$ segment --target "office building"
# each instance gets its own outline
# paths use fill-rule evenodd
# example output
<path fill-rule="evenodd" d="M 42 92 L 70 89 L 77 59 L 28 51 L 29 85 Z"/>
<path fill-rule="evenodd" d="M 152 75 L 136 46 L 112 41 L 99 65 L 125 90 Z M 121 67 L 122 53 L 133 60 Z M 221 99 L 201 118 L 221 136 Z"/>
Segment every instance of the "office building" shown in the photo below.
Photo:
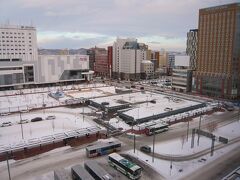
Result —
<path fill-rule="evenodd" d="M 37 79 L 35 72 L 37 61 L 37 47 L 36 28 L 29 26 L 22 26 L 4 25 L 0 27 L 0 86 L 2 87 L 12 85 L 18 85 L 24 83 L 33 83 Z"/>
<path fill-rule="evenodd" d="M 148 47 L 145 44 L 137 42 L 137 39 L 121 39 L 117 38 L 116 42 L 114 42 L 113 49 L 113 77 L 115 78 L 119 78 L 127 80 L 139 80 L 140 78 L 141 61 L 146 59 Z"/>
<path fill-rule="evenodd" d="M 235 4 L 230 4 L 219 6 L 202 9 L 199 10 L 198 40 L 197 49 L 197 59 L 195 76 L 196 84 L 196 90 L 198 93 L 207 95 L 215 97 L 220 97 L 232 99 L 240 98 L 240 3 L 233 3 Z"/>
<path fill-rule="evenodd" d="M 109 77 L 112 78 L 112 68 L 113 54 L 113 47 L 112 46 L 108 46 L 108 65 Z"/>
<path fill-rule="evenodd" d="M 109 76 L 109 68 L 108 51 L 105 49 L 96 49 L 95 52 L 95 62 L 94 67 L 95 65 L 94 69 L 96 76 L 107 77 Z"/>
<path fill-rule="evenodd" d="M 172 89 L 179 92 L 191 92 L 192 84 L 192 70 L 188 69 L 188 67 L 180 66 L 176 66 L 172 71 Z"/>
<path fill-rule="evenodd" d="M 141 79 L 150 79 L 154 77 L 154 63 L 153 63 L 149 60 L 142 60 L 141 65 Z"/>
<path fill-rule="evenodd" d="M 190 69 L 191 69 L 195 70 L 196 68 L 197 51 L 198 34 L 198 29 L 191 29 L 187 34 L 187 44 L 186 53 L 189 57 L 190 55 Z"/>

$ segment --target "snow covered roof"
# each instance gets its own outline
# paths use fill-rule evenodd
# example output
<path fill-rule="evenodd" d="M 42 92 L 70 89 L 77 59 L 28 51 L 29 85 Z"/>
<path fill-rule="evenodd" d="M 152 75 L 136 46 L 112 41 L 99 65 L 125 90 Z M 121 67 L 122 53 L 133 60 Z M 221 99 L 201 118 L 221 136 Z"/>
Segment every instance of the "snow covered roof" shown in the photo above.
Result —
<path fill-rule="evenodd" d="M 153 64 L 150 60 L 142 60 L 141 63 L 145 63 L 148 64 L 146 63 Z"/>

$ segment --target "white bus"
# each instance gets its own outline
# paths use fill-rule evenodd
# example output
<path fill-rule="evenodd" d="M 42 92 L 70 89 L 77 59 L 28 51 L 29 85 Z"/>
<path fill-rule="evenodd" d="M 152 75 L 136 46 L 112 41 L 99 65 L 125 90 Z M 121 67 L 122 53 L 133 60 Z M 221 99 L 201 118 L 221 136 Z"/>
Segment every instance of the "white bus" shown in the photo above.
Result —
<path fill-rule="evenodd" d="M 142 168 L 135 164 L 124 158 L 118 154 L 117 153 L 113 153 L 108 156 L 108 160 L 109 164 L 122 173 L 131 179 L 136 180 L 134 179 L 139 179 L 141 176 Z"/>
<path fill-rule="evenodd" d="M 168 131 L 168 124 L 163 122 L 152 126 L 147 127 L 146 130 L 147 128 L 146 135 L 150 136 L 151 134 L 152 136 L 155 130 L 156 135 L 157 133 L 161 133 L 167 131 Z"/>

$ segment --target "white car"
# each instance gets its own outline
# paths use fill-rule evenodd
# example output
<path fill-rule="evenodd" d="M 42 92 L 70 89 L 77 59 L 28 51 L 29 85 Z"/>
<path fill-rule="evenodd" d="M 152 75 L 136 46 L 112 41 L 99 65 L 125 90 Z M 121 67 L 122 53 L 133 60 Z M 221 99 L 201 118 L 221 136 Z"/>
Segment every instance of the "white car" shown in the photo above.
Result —
<path fill-rule="evenodd" d="M 19 124 L 24 124 L 30 122 L 26 119 L 23 119 L 17 122 Z"/>
<path fill-rule="evenodd" d="M 26 113 L 30 111 L 27 109 L 19 111 L 22 113 Z"/>
<path fill-rule="evenodd" d="M 56 119 L 56 116 L 52 115 L 53 116 L 47 116 L 46 120 L 51 120 Z"/>
<path fill-rule="evenodd" d="M 1 128 L 2 127 L 12 126 L 12 123 L 10 122 L 4 122 L 1 124 Z"/>

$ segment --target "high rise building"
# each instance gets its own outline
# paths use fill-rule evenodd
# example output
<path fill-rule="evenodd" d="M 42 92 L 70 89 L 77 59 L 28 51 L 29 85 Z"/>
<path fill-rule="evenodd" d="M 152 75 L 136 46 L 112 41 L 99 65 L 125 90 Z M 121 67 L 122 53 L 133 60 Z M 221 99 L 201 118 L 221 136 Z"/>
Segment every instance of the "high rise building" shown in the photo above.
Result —
<path fill-rule="evenodd" d="M 196 68 L 197 51 L 197 41 L 198 33 L 198 29 L 191 29 L 187 34 L 187 44 L 186 53 L 189 57 L 190 55 L 190 69 L 195 70 Z"/>
<path fill-rule="evenodd" d="M 31 83 L 35 81 L 37 77 L 35 73 L 34 74 L 36 68 L 37 62 L 37 47 L 36 28 L 28 26 L 21 26 L 5 25 L 0 27 L 0 86 L 18 85 L 24 83 Z"/>
<path fill-rule="evenodd" d="M 108 55 L 108 51 L 105 49 L 96 49 L 95 52 L 95 62 L 94 66 L 95 74 L 99 76 L 105 77 L 109 76 L 109 72 Z"/>
<path fill-rule="evenodd" d="M 113 49 L 113 77 L 115 78 L 119 78 L 129 80 L 133 80 L 140 79 L 140 75 L 141 61 L 146 59 L 148 47 L 145 44 L 137 42 L 137 39 L 119 39 L 118 37 L 116 42 L 114 42 Z"/>
<path fill-rule="evenodd" d="M 113 47 L 112 46 L 108 46 L 108 65 L 109 77 L 112 78 L 112 68 L 113 54 Z"/>
<path fill-rule="evenodd" d="M 230 4 L 219 6 L 202 9 L 199 10 L 199 14 L 197 58 L 195 78 L 196 82 L 196 91 L 200 93 L 216 97 L 222 97 L 231 99 L 240 98 L 240 3 L 233 3 L 235 4 Z"/>

